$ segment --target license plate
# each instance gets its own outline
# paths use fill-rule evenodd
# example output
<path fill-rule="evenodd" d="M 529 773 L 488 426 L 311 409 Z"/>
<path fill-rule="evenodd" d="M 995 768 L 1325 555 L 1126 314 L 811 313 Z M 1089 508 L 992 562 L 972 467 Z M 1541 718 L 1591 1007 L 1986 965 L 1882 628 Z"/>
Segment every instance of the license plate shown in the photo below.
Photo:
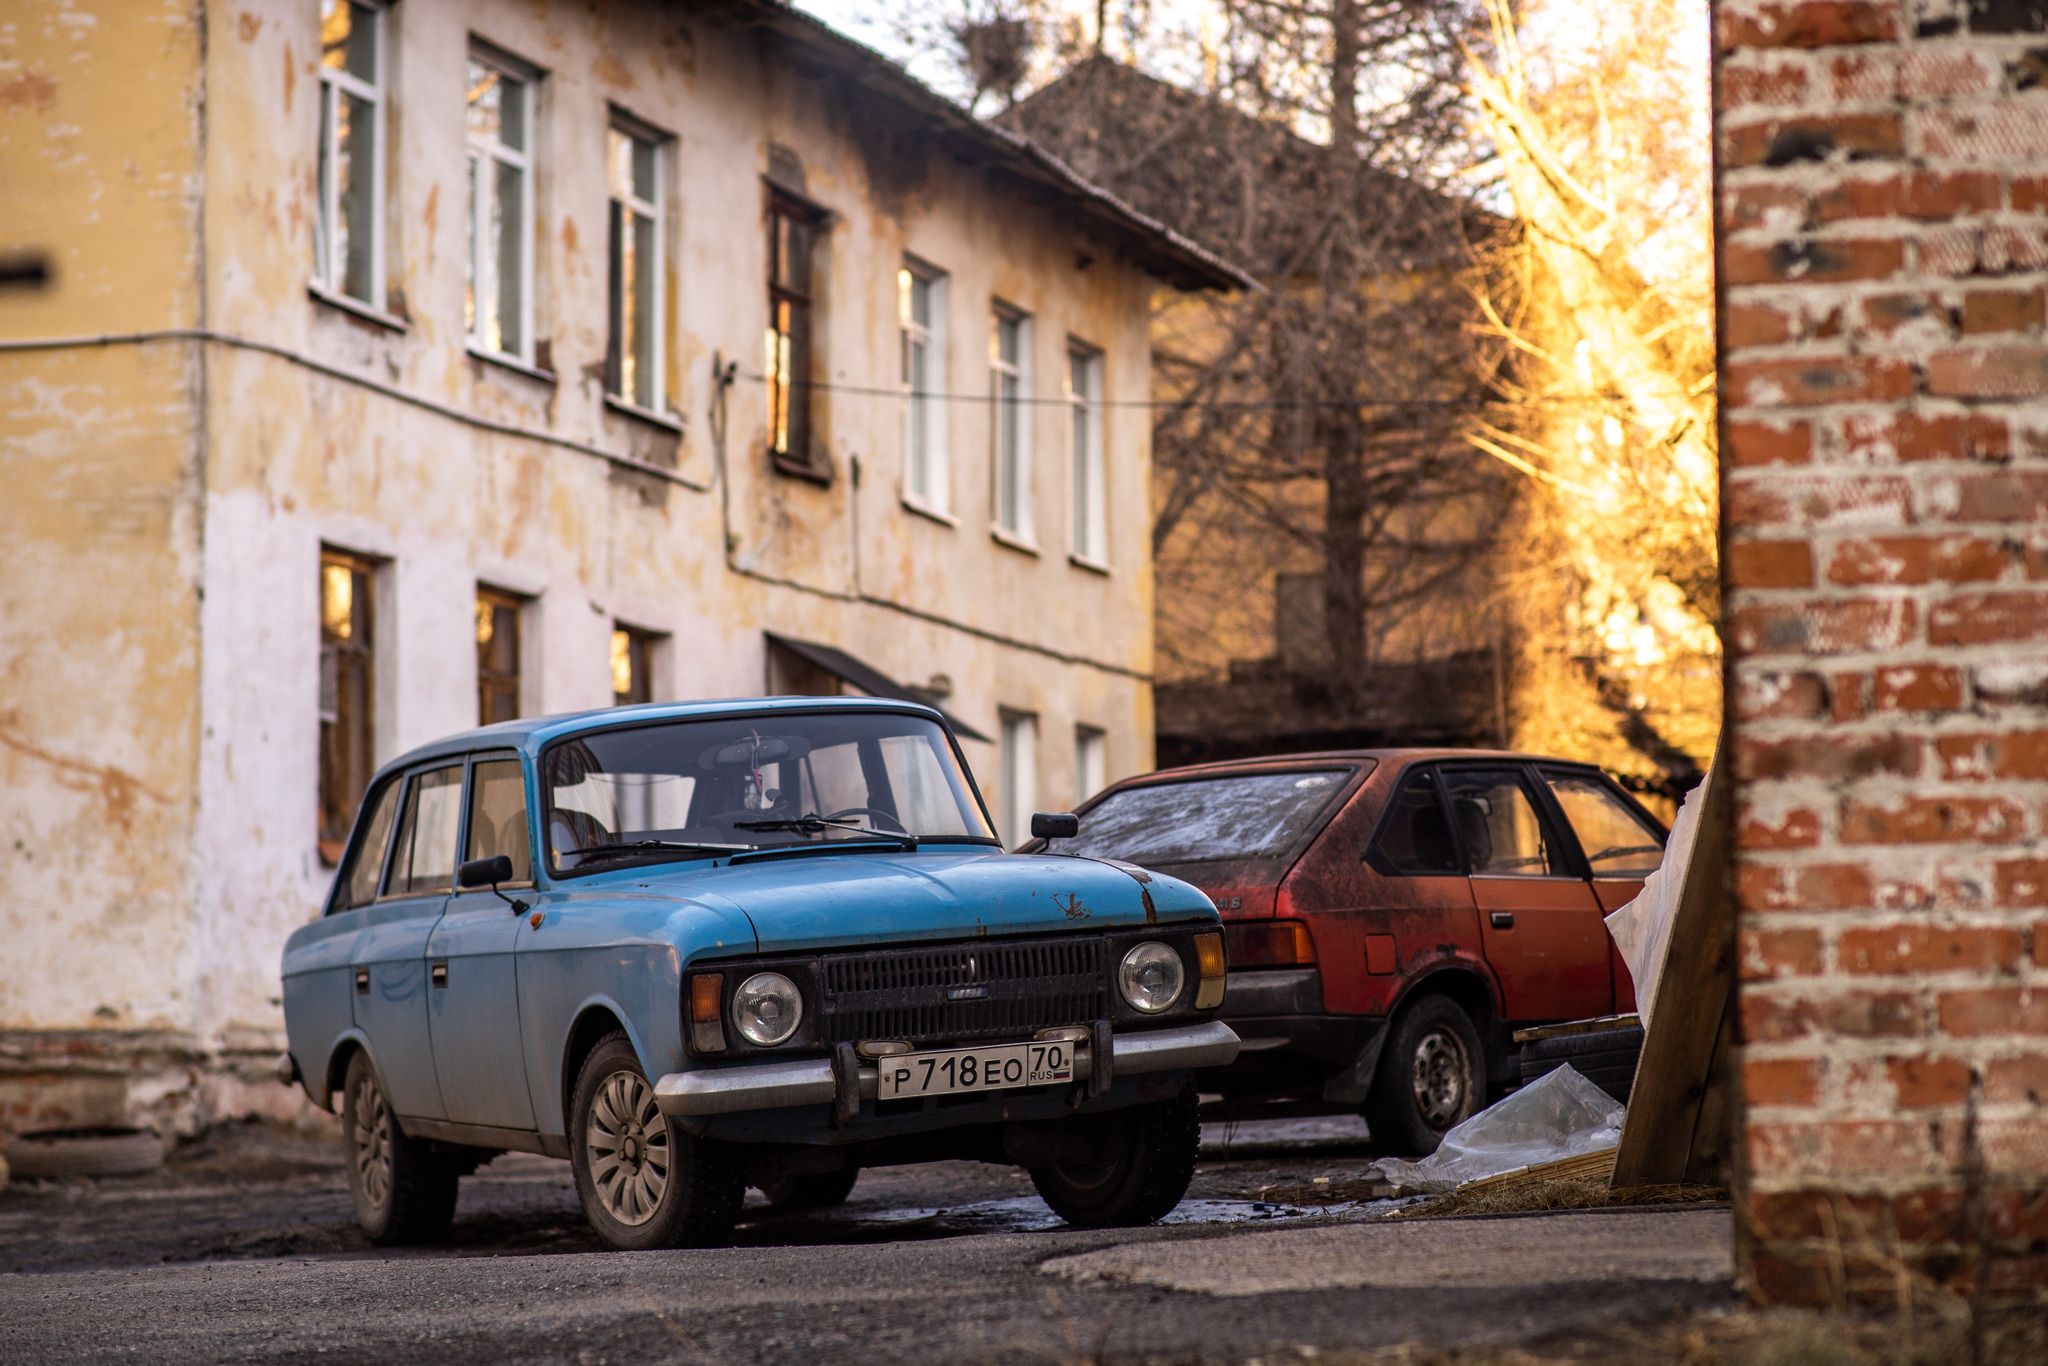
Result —
<path fill-rule="evenodd" d="M 878 1098 L 883 1100 L 953 1093 L 1040 1086 L 1072 1081 L 1074 1050 L 1072 1043 L 1036 1043 L 935 1051 L 885 1057 L 877 1060 Z"/>

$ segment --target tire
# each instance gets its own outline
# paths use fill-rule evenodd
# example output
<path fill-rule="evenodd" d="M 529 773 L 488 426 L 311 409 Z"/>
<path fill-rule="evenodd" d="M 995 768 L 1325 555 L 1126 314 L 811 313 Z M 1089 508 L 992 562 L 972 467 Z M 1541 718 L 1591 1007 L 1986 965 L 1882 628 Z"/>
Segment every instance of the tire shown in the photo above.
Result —
<path fill-rule="evenodd" d="M 652 1087 L 626 1035 L 617 1031 L 601 1041 L 585 1060 L 578 1076 L 570 1112 L 571 1164 L 585 1215 L 601 1241 L 614 1250 L 723 1246 L 729 1243 L 746 1193 L 742 1165 L 732 1145 L 693 1137 L 657 1110 Z"/>
<path fill-rule="evenodd" d="M 1434 1152 L 1447 1131 L 1483 1107 L 1485 1092 L 1484 1055 L 1479 1033 L 1463 1009 L 1446 996 L 1426 995 L 1412 1002 L 1396 1020 L 1380 1059 L 1363 1111 L 1375 1145 L 1392 1156 L 1421 1157 Z"/>
<path fill-rule="evenodd" d="M 772 1207 L 778 1210 L 820 1209 L 840 1204 L 848 1198 L 858 1179 L 860 1168 L 850 1165 L 839 1171 L 781 1178 L 760 1188 Z"/>
<path fill-rule="evenodd" d="M 1624 1105 L 1629 1098 L 1644 1039 L 1643 1027 L 1632 1027 L 1539 1040 L 1523 1046 L 1518 1063 L 1523 1084 L 1532 1082 L 1567 1064 Z"/>
<path fill-rule="evenodd" d="M 405 1136 L 382 1091 L 381 1084 L 366 1052 L 359 1050 L 351 1057 L 344 1081 L 342 1139 L 350 1189 L 359 1224 L 372 1243 L 391 1247 L 431 1242 L 445 1236 L 453 1220 L 459 1185 L 458 1169 L 428 1141 Z"/>
<path fill-rule="evenodd" d="M 87 1128 L 37 1131 L 16 1135 L 6 1153 L 14 1176 L 23 1179 L 140 1174 L 158 1169 L 164 1163 L 164 1143 L 152 1130 L 129 1128 Z"/>
<path fill-rule="evenodd" d="M 1095 1148 L 1093 1161 L 1065 1160 L 1028 1169 L 1036 1189 L 1054 1213 L 1076 1228 L 1131 1227 L 1152 1224 L 1178 1206 L 1192 1180 L 1200 1134 L 1194 1090 L 1190 1085 L 1171 1099 L 1100 1115 L 1070 1118 L 1061 1127 L 1066 1134 L 1088 1138 Z"/>

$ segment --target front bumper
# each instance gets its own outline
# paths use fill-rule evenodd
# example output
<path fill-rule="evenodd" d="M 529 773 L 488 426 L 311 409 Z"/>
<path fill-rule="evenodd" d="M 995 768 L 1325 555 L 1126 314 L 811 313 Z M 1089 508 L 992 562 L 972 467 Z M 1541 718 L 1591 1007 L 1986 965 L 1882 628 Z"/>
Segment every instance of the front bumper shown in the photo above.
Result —
<path fill-rule="evenodd" d="M 695 1117 L 839 1102 L 838 1085 L 830 1058 L 738 1066 L 664 1075 L 656 1084 L 656 1102 L 662 1112 L 671 1116 Z M 1240 1042 L 1236 1032 L 1219 1020 L 1204 1024 L 1115 1035 L 1109 1067 L 1118 1076 L 1226 1066 L 1236 1058 Z M 859 1099 L 875 1099 L 878 1089 L 877 1068 L 865 1062 L 857 1068 Z M 1073 1071 L 1076 1082 L 1090 1079 L 1094 1070 L 1093 1047 L 1077 1048 Z"/>

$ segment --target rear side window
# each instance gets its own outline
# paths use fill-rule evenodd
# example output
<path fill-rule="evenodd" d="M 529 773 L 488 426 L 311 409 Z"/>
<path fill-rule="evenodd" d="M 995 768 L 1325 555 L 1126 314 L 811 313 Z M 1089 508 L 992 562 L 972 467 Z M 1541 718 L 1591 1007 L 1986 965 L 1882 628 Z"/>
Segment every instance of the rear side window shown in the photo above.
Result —
<path fill-rule="evenodd" d="M 1450 799 L 1452 816 L 1472 876 L 1539 876 L 1568 874 L 1558 844 L 1518 773 L 1511 770 L 1447 770 L 1442 776 Z"/>
<path fill-rule="evenodd" d="M 1664 843 L 1644 821 L 1602 783 L 1584 775 L 1547 771 L 1543 774 L 1587 856 L 1594 877 L 1644 877 L 1659 867 Z"/>
<path fill-rule="evenodd" d="M 1228 776 L 1127 789 L 1111 794 L 1083 818 L 1076 838 L 1047 841 L 1047 852 L 1113 858 L 1141 864 L 1270 857 L 1283 853 L 1311 829 L 1348 782 L 1353 769 Z"/>
<path fill-rule="evenodd" d="M 394 780 L 386 784 L 377 795 L 361 840 L 348 867 L 341 873 L 343 890 L 336 909 L 345 909 L 363 905 L 375 900 L 389 842 L 402 782 Z"/>
<path fill-rule="evenodd" d="M 1370 859 L 1381 871 L 1404 875 L 1455 875 L 1461 872 L 1450 824 L 1430 771 L 1418 770 L 1406 777 L 1384 817 Z"/>
<path fill-rule="evenodd" d="M 386 895 L 414 895 L 451 890 L 461 812 L 462 767 L 454 766 L 423 773 L 411 785 L 400 827 Z"/>

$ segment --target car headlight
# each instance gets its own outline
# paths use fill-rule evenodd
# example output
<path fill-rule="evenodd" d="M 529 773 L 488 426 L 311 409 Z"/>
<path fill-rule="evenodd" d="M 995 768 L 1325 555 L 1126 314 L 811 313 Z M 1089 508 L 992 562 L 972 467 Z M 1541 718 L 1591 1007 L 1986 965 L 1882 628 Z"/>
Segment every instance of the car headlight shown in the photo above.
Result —
<path fill-rule="evenodd" d="M 732 1019 L 742 1036 L 756 1045 L 771 1046 L 781 1044 L 792 1036 L 800 1024 L 803 1008 L 800 992 L 791 980 L 779 973 L 765 972 L 751 976 L 743 982 L 733 996 Z"/>
<path fill-rule="evenodd" d="M 1179 998 L 1185 982 L 1185 969 L 1180 955 L 1168 945 L 1155 941 L 1148 941 L 1137 945 L 1127 952 L 1120 965 L 1118 979 L 1122 995 L 1129 1004 L 1141 1012 L 1156 1013 L 1169 1008 Z"/>

